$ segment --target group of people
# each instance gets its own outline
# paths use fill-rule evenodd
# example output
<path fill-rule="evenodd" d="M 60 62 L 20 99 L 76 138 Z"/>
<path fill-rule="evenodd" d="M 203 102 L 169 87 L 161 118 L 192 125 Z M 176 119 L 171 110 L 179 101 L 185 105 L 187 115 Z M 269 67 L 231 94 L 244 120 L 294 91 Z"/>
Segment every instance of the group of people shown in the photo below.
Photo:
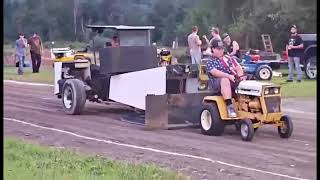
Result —
<path fill-rule="evenodd" d="M 234 40 L 233 41 L 229 35 L 230 34 L 224 33 L 221 37 L 220 34 L 219 28 L 215 27 L 212 27 L 211 30 L 210 29 L 212 37 L 209 41 L 206 35 L 203 35 L 201 39 L 198 34 L 198 29 L 197 25 L 192 27 L 192 32 L 188 37 L 188 44 L 190 52 L 192 63 L 193 64 L 200 64 L 201 59 L 206 56 L 212 56 L 212 52 L 210 48 L 211 44 L 213 40 L 219 40 L 223 41 L 224 47 L 224 54 L 226 54 L 237 59 L 241 58 L 240 57 L 240 48 L 238 43 Z"/>
<path fill-rule="evenodd" d="M 33 73 L 39 73 L 39 71 L 41 63 L 41 57 L 43 50 L 42 40 L 41 39 L 39 35 L 35 32 L 29 39 L 26 39 L 24 34 L 23 33 L 19 33 L 19 37 L 15 42 L 15 53 L 12 55 L 15 56 L 18 68 L 18 75 L 23 75 L 24 71 L 25 59 L 27 55 L 27 47 L 28 49 L 29 47 L 32 64 Z"/>
<path fill-rule="evenodd" d="M 239 46 L 237 42 L 232 40 L 228 34 L 224 34 L 220 37 L 218 28 L 212 28 L 212 39 L 209 41 L 204 35 L 203 37 L 208 44 L 208 48 L 201 51 L 202 42 L 197 34 L 198 29 L 195 25 L 192 29 L 192 33 L 188 37 L 188 43 L 190 51 L 191 58 L 193 64 L 200 64 L 203 55 L 208 55 L 208 60 L 206 65 L 206 69 L 209 79 L 210 88 L 213 93 L 221 95 L 224 99 L 227 106 L 227 110 L 229 118 L 235 118 L 237 115 L 235 111 L 234 107 L 232 103 L 232 98 L 235 94 L 235 89 L 240 81 L 247 79 L 244 75 L 243 69 L 237 61 L 236 58 L 240 58 Z M 288 59 L 289 75 L 287 82 L 293 82 L 293 71 L 294 65 L 298 72 L 298 82 L 301 82 L 302 74 L 300 64 L 299 52 L 303 49 L 303 43 L 301 37 L 297 33 L 297 26 L 293 25 L 290 30 L 291 34 L 290 38 L 286 46 L 286 50 L 288 55 Z"/>
<path fill-rule="evenodd" d="M 214 27 L 211 30 L 212 39 L 208 40 L 206 36 L 202 36 L 203 40 L 201 40 L 197 33 L 198 33 L 198 27 L 195 25 L 192 29 L 192 33 L 188 36 L 188 42 L 192 63 L 193 64 L 200 64 L 203 56 L 208 56 L 209 60 L 207 61 L 206 70 L 208 73 L 210 88 L 213 93 L 216 94 L 222 95 L 225 100 L 227 107 L 228 116 L 233 118 L 237 116 L 234 107 L 232 103 L 232 97 L 234 94 L 234 90 L 237 85 L 238 79 L 242 80 L 245 78 L 244 73 L 241 66 L 235 59 L 240 57 L 239 46 L 236 41 L 231 40 L 230 36 L 226 32 L 221 39 L 220 33 L 218 28 Z M 201 45 L 203 45 L 203 41 L 207 45 L 201 51 Z"/>

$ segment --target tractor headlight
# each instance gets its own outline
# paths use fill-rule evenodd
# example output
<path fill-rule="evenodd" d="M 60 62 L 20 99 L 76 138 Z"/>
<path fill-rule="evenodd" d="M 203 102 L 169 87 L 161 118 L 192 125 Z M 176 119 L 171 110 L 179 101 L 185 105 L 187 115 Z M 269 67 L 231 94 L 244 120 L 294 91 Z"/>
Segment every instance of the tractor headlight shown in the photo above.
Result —
<path fill-rule="evenodd" d="M 264 92 L 265 95 L 279 94 L 280 90 L 280 88 L 278 87 L 269 87 L 271 88 L 266 88 Z"/>

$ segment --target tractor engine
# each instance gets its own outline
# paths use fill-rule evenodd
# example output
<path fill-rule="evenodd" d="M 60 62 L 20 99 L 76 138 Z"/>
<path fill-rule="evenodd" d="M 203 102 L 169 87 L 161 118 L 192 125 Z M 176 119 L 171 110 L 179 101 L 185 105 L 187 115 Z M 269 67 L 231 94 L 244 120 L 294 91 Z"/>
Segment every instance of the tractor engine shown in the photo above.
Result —
<path fill-rule="evenodd" d="M 241 81 L 238 86 L 236 90 L 237 97 L 238 97 L 237 101 L 239 106 L 239 110 L 242 111 L 249 112 L 253 113 L 262 112 L 262 106 L 266 109 L 268 113 L 273 113 L 280 112 L 281 97 L 280 92 L 280 87 L 281 86 L 270 83 L 262 82 L 252 80 L 249 80 L 245 81 Z"/>
<path fill-rule="evenodd" d="M 259 98 L 259 97 L 247 95 L 243 95 L 241 93 L 238 97 L 238 101 L 239 105 L 241 111 L 252 112 L 252 113 L 261 112 L 261 104 Z"/>

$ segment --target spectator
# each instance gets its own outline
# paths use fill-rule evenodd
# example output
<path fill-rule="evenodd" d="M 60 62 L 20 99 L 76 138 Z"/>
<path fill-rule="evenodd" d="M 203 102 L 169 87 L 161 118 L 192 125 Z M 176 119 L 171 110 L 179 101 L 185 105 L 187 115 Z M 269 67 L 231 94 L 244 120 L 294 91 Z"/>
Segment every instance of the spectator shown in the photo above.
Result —
<path fill-rule="evenodd" d="M 226 49 L 226 53 L 230 56 L 233 57 L 237 57 L 235 58 L 240 59 L 240 50 L 239 45 L 236 41 L 232 40 L 228 34 L 226 33 L 225 32 L 222 36 L 222 39 L 224 43 Z"/>
<path fill-rule="evenodd" d="M 291 35 L 286 46 L 286 50 L 288 55 L 288 62 L 289 74 L 287 82 L 293 82 L 293 77 L 294 65 L 295 67 L 298 75 L 297 79 L 297 82 L 301 82 L 302 78 L 302 73 L 300 65 L 300 56 L 302 53 L 303 47 L 303 43 L 301 37 L 297 34 L 298 30 L 297 26 L 296 25 L 292 25 L 291 30 Z"/>
<path fill-rule="evenodd" d="M 221 40 L 219 28 L 215 27 L 212 27 L 210 31 L 211 31 L 212 38 L 211 38 L 209 42 L 208 37 L 207 39 L 206 35 L 203 35 L 204 40 L 205 38 L 206 44 L 210 45 L 209 46 L 204 52 L 203 50 L 203 55 L 206 56 L 212 56 L 212 51 L 210 47 L 213 40 Z"/>
<path fill-rule="evenodd" d="M 201 58 L 201 45 L 202 43 L 198 35 L 197 36 L 198 31 L 198 27 L 197 26 L 193 26 L 192 29 L 192 33 L 188 35 L 188 44 L 191 57 L 192 63 L 193 64 L 200 64 Z"/>
<path fill-rule="evenodd" d="M 216 39 L 217 40 L 221 40 L 219 28 L 215 27 L 212 27 L 210 31 L 211 31 L 212 39 L 211 37 L 210 42 L 204 34 L 203 38 L 206 39 L 207 43 L 210 44 L 212 43 L 212 40 Z"/>
<path fill-rule="evenodd" d="M 32 63 L 33 73 L 39 73 L 39 71 L 41 63 L 41 57 L 43 49 L 42 42 L 42 41 L 39 35 L 35 32 L 32 37 L 29 38 L 28 43 L 30 46 L 30 52 Z"/>
<path fill-rule="evenodd" d="M 25 50 L 27 46 L 27 41 L 24 37 L 24 35 L 23 33 L 19 33 L 19 40 L 18 38 L 15 42 L 15 52 L 14 56 L 16 57 L 18 69 L 18 75 L 23 75 L 23 70 L 25 58 L 26 55 Z"/>

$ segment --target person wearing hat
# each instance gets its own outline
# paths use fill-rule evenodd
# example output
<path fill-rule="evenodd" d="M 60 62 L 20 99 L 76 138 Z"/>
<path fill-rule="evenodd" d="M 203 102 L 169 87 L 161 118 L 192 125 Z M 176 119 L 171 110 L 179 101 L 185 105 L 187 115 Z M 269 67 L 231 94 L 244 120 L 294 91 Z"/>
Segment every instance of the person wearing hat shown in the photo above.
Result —
<path fill-rule="evenodd" d="M 221 40 L 219 28 L 215 27 L 212 27 L 210 31 L 212 36 L 212 37 L 209 42 L 208 37 L 207 39 L 206 35 L 203 35 L 203 38 L 206 39 L 207 43 L 210 44 L 211 44 L 212 40 L 217 39 L 217 40 Z"/>
<path fill-rule="evenodd" d="M 226 52 L 228 55 L 233 57 L 234 56 L 239 59 L 240 59 L 240 51 L 239 44 L 235 41 L 230 38 L 229 34 L 225 33 L 222 35 L 222 39 L 223 41 L 225 46 Z"/>
<path fill-rule="evenodd" d="M 291 28 L 290 33 L 291 31 L 291 35 L 286 46 L 286 50 L 288 55 L 288 63 L 289 73 L 287 82 L 293 82 L 293 75 L 294 67 L 296 68 L 297 74 L 297 82 L 301 82 L 302 78 L 302 71 L 300 65 L 300 56 L 302 55 L 303 51 L 303 42 L 301 38 L 297 33 L 298 29 L 296 25 L 292 25 Z"/>
<path fill-rule="evenodd" d="M 25 50 L 27 46 L 27 41 L 24 37 L 24 35 L 23 33 L 19 33 L 19 40 L 18 38 L 15 42 L 15 52 L 14 56 L 16 57 L 18 70 L 18 75 L 23 75 L 23 70 L 25 58 L 26 55 Z"/>
<path fill-rule="evenodd" d="M 219 28 L 215 27 L 212 27 L 210 31 L 212 36 L 212 37 L 209 42 L 208 37 L 207 39 L 206 35 L 201 36 L 203 37 L 203 38 L 209 46 L 203 53 L 203 55 L 210 56 L 212 56 L 212 53 L 210 48 L 211 44 L 212 41 L 215 40 L 221 40 Z"/>
<path fill-rule="evenodd" d="M 243 69 L 236 60 L 229 56 L 224 54 L 224 45 L 222 41 L 217 39 L 211 40 L 211 45 L 212 55 L 207 62 L 206 69 L 208 74 L 211 91 L 216 94 L 221 94 L 226 102 L 228 115 L 230 118 L 234 118 L 237 116 L 232 103 L 232 96 L 235 95 L 235 90 L 237 86 L 236 78 L 240 78 L 240 80 L 245 80 Z"/>

